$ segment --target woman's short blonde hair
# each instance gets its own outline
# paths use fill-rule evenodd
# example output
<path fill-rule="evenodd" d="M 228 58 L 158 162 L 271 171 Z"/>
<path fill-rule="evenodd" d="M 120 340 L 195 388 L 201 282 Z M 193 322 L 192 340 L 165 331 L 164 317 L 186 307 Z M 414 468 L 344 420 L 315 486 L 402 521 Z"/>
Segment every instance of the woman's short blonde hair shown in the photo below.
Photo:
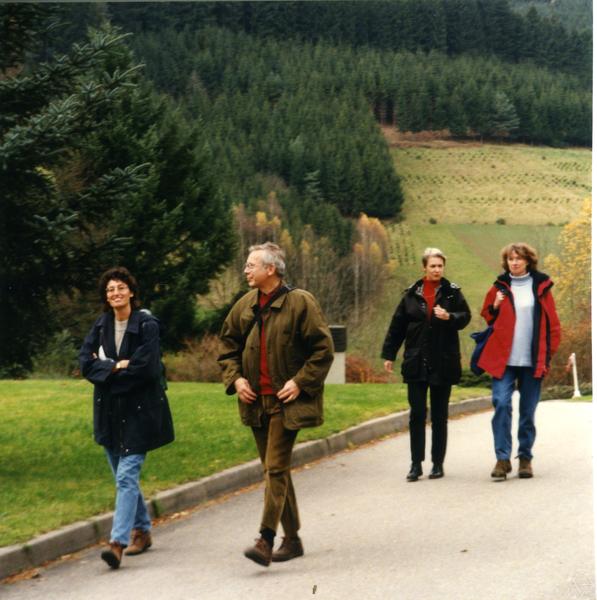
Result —
<path fill-rule="evenodd" d="M 509 272 L 508 262 L 508 258 L 513 252 L 522 258 L 527 261 L 527 271 L 533 271 L 537 270 L 538 260 L 538 254 L 535 248 L 523 242 L 518 242 L 516 243 L 510 243 L 503 248 L 501 252 L 502 266 L 505 272 Z"/>
<path fill-rule="evenodd" d="M 422 263 L 425 268 L 428 262 L 429 258 L 436 257 L 441 258 L 445 266 L 445 264 L 447 259 L 444 253 L 440 249 L 436 248 L 428 247 L 423 252 L 422 259 Z"/>

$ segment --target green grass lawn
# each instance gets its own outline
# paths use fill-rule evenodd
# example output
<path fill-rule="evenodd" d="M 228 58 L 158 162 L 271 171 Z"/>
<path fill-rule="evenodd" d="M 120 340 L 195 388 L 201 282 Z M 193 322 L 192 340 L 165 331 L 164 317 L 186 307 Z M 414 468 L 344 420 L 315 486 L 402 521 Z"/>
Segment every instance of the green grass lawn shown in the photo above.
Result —
<path fill-rule="evenodd" d="M 0 465 L 0 547 L 25 541 L 35 535 L 112 509 L 114 496 L 113 481 L 102 448 L 92 440 L 92 386 L 83 380 L 42 380 L 8 381 L 0 382 L 0 446 L 3 450 Z M 149 497 L 161 490 L 220 471 L 225 468 L 257 458 L 251 431 L 239 423 L 236 399 L 225 395 L 221 384 L 171 383 L 169 393 L 177 439 L 173 444 L 149 453 L 142 475 L 143 491 Z M 405 409 L 407 405 L 405 385 L 399 384 L 326 385 L 326 422 L 322 427 L 302 430 L 299 441 L 324 437 L 369 419 Z M 454 388 L 453 399 L 458 400 L 488 394 L 486 389 Z"/>
<path fill-rule="evenodd" d="M 592 402 L 592 395 L 586 395 L 579 398 L 569 399 L 569 401 L 573 401 L 590 402 L 588 403 Z"/>

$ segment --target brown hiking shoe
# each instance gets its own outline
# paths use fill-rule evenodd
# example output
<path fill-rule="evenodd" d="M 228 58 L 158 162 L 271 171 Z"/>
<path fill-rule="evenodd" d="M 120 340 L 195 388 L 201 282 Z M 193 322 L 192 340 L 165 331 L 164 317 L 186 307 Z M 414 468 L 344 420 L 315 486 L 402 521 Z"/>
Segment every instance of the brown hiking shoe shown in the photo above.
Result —
<path fill-rule="evenodd" d="M 272 547 L 262 536 L 254 541 L 256 541 L 255 545 L 245 549 L 244 554 L 246 557 L 263 566 L 269 566 L 272 560 Z"/>
<path fill-rule="evenodd" d="M 124 546 L 117 542 L 110 542 L 109 549 L 104 550 L 101 554 L 101 558 L 113 569 L 118 569 L 120 565 L 122 557 Z"/>
<path fill-rule="evenodd" d="M 531 463 L 531 459 L 520 457 L 519 460 L 519 467 L 518 474 L 519 478 L 533 478 L 533 471 Z"/>
<path fill-rule="evenodd" d="M 152 543 L 151 535 L 150 531 L 144 531 L 140 529 L 132 529 L 132 539 L 131 544 L 124 552 L 125 555 L 130 556 L 141 554 L 151 547 Z"/>
<path fill-rule="evenodd" d="M 273 552 L 272 557 L 272 562 L 282 562 L 290 560 L 294 558 L 304 556 L 304 550 L 300 539 L 298 536 L 293 538 L 284 537 L 280 546 L 277 551 Z"/>
<path fill-rule="evenodd" d="M 491 474 L 491 478 L 502 479 L 506 479 L 508 473 L 512 471 L 512 468 L 510 460 L 504 460 L 498 459 L 494 468 Z"/>

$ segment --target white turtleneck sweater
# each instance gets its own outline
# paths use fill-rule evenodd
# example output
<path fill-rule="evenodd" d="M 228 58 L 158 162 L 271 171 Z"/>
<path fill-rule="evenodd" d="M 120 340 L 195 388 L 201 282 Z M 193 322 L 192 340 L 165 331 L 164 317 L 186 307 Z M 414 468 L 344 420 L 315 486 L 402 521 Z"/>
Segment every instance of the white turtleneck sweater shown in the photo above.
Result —
<path fill-rule="evenodd" d="M 511 289 L 514 300 L 514 304 L 516 316 L 512 348 L 507 364 L 509 366 L 532 367 L 532 355 L 531 351 L 533 335 L 533 313 L 535 301 L 533 294 L 533 283 L 530 273 L 520 276 L 515 276 L 511 275 Z"/>

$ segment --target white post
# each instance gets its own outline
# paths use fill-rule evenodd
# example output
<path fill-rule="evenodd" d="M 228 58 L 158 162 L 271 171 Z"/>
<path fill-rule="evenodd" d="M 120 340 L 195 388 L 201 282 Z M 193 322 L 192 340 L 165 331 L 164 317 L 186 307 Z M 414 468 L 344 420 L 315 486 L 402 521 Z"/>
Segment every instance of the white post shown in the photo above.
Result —
<path fill-rule="evenodd" d="M 572 366 L 573 380 L 574 390 L 573 394 L 573 398 L 581 397 L 581 394 L 579 388 L 575 353 L 572 353 L 569 358 L 569 360 Z"/>

